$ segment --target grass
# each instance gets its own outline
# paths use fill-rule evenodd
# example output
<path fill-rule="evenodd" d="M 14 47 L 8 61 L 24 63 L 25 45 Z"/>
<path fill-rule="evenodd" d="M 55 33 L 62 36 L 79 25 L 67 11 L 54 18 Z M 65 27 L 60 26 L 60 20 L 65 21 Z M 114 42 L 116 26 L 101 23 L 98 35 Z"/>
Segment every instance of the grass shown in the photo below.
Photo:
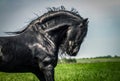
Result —
<path fill-rule="evenodd" d="M 59 66 L 55 69 L 57 70 L 56 73 L 56 81 L 120 81 L 120 62 L 108 62 L 104 63 L 91 63 L 75 64 L 63 64 L 57 65 Z"/>
<path fill-rule="evenodd" d="M 93 62 L 93 61 L 90 63 L 85 62 L 83 63 L 78 63 L 74 64 L 76 63 L 68 64 L 58 64 L 56 68 L 55 69 L 55 81 L 120 81 L 120 61 L 102 62 Z M 36 76 L 30 73 L 11 73 L 13 74 L 6 73 L 2 73 L 1 71 L 0 76 L 0 81 L 40 81 L 35 77 Z M 88 60 L 91 61 L 91 59 Z"/>
<path fill-rule="evenodd" d="M 106 62 L 120 62 L 120 57 L 118 58 L 90 58 L 86 59 L 86 58 L 81 59 L 77 59 L 77 63 L 93 63 Z"/>

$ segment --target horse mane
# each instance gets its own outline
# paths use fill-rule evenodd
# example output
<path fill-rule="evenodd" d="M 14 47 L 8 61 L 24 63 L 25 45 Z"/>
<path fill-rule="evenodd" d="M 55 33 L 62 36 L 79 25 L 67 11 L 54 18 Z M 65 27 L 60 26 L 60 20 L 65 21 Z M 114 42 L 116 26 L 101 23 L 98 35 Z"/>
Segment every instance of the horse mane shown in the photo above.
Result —
<path fill-rule="evenodd" d="M 28 23 L 28 26 L 22 30 L 14 32 L 6 32 L 4 33 L 13 34 L 20 34 L 24 32 L 29 28 L 32 27 L 36 27 L 35 24 L 39 22 L 40 23 L 42 23 L 48 20 L 53 17 L 58 15 L 70 13 L 70 14 L 67 15 L 70 15 L 71 14 L 71 16 L 74 16 L 73 19 L 76 17 L 77 19 L 77 17 L 82 20 L 84 19 L 79 15 L 78 11 L 74 8 L 70 8 L 72 9 L 70 11 L 66 10 L 67 9 L 63 6 L 58 7 L 57 8 L 55 7 L 50 7 L 52 8 L 48 7 L 47 9 L 48 11 L 41 16 L 40 16 L 34 20 L 31 21 L 29 25 Z M 31 28 L 34 29 L 36 28 Z"/>
<path fill-rule="evenodd" d="M 60 11 L 65 11 L 70 13 L 74 15 L 82 18 L 79 14 L 77 10 L 75 8 L 71 8 L 71 10 L 70 11 L 66 10 L 67 9 L 63 6 L 61 6 L 57 8 L 55 7 L 50 7 L 52 8 L 48 7 L 47 10 L 48 10 L 47 14 L 48 14 Z"/>

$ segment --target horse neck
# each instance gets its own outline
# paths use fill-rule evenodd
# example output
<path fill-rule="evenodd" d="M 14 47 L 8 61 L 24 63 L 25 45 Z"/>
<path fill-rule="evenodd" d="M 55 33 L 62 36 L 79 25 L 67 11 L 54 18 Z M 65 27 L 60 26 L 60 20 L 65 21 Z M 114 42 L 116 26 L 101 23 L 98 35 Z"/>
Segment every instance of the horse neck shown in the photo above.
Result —
<path fill-rule="evenodd" d="M 59 50 L 60 43 L 61 44 L 64 39 L 65 35 L 66 31 L 65 33 L 66 30 L 58 30 L 60 31 L 56 30 L 58 31 L 52 31 L 48 33 L 47 32 L 49 39 L 53 40 L 52 41 Z"/>
<path fill-rule="evenodd" d="M 29 27 L 23 34 L 23 38 L 24 36 L 26 40 L 26 37 L 30 39 L 30 41 L 28 40 L 27 39 L 28 43 L 34 44 L 35 42 L 33 41 L 40 41 L 38 42 L 43 44 L 43 48 L 44 46 L 47 50 L 48 48 L 48 53 L 50 49 L 51 51 L 55 52 L 58 52 L 60 44 L 61 44 L 61 40 L 62 42 L 65 35 L 65 31 L 66 33 L 67 28 L 63 28 L 57 29 L 56 30 L 47 32 L 45 30 L 47 29 L 42 29 L 41 27 L 40 31 L 37 27 L 32 26 L 34 27 L 29 28 L 31 27 Z M 47 42 L 48 46 L 43 43 Z"/>
<path fill-rule="evenodd" d="M 45 51 L 47 53 L 52 54 L 56 54 L 54 53 L 58 52 L 58 50 L 55 43 L 53 43 L 55 42 L 51 40 L 51 38 L 47 35 L 48 34 L 43 31 L 44 30 L 38 31 L 37 29 L 37 31 L 34 29 L 28 29 L 27 31 L 20 35 L 22 36 L 19 37 L 23 36 L 21 37 L 27 40 L 28 41 L 24 41 L 27 42 L 28 45 L 33 46 L 39 47 Z M 29 40 L 26 39 L 27 37 Z"/>

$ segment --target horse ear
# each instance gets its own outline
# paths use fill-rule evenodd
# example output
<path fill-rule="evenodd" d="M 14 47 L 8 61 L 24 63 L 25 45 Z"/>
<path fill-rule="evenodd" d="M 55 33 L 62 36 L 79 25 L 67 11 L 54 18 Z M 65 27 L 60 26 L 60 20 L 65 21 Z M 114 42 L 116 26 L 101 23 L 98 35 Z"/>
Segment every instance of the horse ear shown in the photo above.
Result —
<path fill-rule="evenodd" d="M 88 24 L 88 18 L 86 18 L 83 20 L 83 24 Z"/>

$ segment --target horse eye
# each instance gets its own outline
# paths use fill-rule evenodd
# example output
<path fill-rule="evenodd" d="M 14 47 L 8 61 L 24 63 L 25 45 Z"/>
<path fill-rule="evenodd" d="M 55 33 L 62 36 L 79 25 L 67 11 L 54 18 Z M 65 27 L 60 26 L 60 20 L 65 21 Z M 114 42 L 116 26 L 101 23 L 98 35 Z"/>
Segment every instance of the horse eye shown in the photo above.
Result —
<path fill-rule="evenodd" d="M 82 22 L 79 26 L 81 29 L 83 27 L 83 23 Z"/>
<path fill-rule="evenodd" d="M 84 23 L 80 23 L 80 26 L 84 25 L 82 24 Z"/>

